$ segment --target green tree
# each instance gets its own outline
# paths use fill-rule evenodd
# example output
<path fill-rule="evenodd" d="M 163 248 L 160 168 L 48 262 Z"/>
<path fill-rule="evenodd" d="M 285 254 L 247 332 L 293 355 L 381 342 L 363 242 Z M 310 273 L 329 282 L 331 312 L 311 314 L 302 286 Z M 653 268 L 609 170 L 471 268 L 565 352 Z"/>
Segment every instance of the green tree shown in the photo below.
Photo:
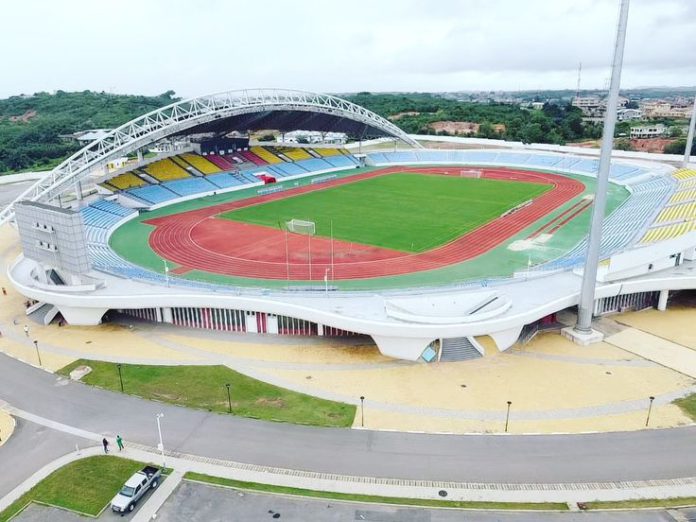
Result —
<path fill-rule="evenodd" d="M 676 126 L 672 126 L 674 127 L 670 127 L 669 135 L 673 138 L 679 138 L 683 136 L 683 132 L 681 128 Z"/>
<path fill-rule="evenodd" d="M 617 150 L 628 151 L 632 151 L 633 149 L 630 139 L 625 138 L 621 138 L 617 140 L 616 140 L 614 144 L 614 149 Z"/>
<path fill-rule="evenodd" d="M 667 144 L 664 149 L 664 154 L 674 154 L 683 155 L 685 151 L 686 145 L 686 139 L 681 139 L 674 142 Z M 696 155 L 696 139 L 692 145 L 691 151 L 691 155 Z"/>

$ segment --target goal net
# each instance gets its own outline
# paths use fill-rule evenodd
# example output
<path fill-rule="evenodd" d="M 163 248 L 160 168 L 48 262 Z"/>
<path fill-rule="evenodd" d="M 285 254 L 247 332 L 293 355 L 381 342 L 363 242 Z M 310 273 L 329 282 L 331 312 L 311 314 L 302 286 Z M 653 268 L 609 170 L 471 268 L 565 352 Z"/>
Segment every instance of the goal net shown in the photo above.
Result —
<path fill-rule="evenodd" d="M 478 169 L 464 169 L 460 170 L 460 177 L 477 178 L 481 178 L 482 176 L 482 171 Z"/>
<path fill-rule="evenodd" d="M 286 227 L 288 231 L 295 233 L 313 236 L 316 231 L 315 222 L 311 221 L 304 220 L 298 219 L 293 219 L 286 222 Z"/>

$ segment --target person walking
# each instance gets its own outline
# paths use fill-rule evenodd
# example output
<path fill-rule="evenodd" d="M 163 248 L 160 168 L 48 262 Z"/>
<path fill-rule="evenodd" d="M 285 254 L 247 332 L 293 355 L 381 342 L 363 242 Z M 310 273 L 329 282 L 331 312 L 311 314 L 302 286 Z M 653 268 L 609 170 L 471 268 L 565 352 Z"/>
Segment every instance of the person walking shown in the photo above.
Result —
<path fill-rule="evenodd" d="M 105 438 L 103 438 L 102 442 L 105 454 L 108 454 L 108 447 L 109 443 L 107 439 Z"/>
<path fill-rule="evenodd" d="M 119 451 L 122 451 L 124 448 L 123 440 L 121 436 L 119 435 L 117 435 L 116 440 Z"/>
<path fill-rule="evenodd" d="M 26 337 L 29 337 L 29 328 L 27 324 L 25 324 L 23 328 L 24 332 Z"/>

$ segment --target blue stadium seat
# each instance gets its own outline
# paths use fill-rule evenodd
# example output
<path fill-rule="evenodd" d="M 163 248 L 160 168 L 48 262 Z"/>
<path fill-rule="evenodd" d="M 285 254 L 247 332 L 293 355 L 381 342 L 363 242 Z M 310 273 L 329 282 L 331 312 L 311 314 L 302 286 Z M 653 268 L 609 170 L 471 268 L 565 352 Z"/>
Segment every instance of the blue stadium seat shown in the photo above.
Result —
<path fill-rule="evenodd" d="M 140 187 L 127 190 L 125 194 L 132 194 L 138 198 L 152 204 L 162 203 L 179 197 L 179 195 L 159 185 L 147 185 L 149 186 Z"/>
<path fill-rule="evenodd" d="M 179 180 L 171 181 L 161 184 L 166 188 L 182 196 L 186 196 L 205 193 L 206 192 L 214 191 L 218 186 L 208 182 L 206 178 L 200 177 L 192 177 Z"/>
<path fill-rule="evenodd" d="M 207 180 L 215 185 L 220 188 L 227 188 L 235 186 L 240 186 L 244 184 L 244 182 L 233 175 L 225 173 L 219 174 L 210 175 L 206 177 Z"/>

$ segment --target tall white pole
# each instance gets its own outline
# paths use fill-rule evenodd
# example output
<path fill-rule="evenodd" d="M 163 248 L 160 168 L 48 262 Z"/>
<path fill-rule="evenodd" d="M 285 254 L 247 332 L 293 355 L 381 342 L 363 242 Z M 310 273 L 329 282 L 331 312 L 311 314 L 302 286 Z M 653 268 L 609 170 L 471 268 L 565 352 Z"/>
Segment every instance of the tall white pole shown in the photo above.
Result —
<path fill-rule="evenodd" d="M 163 467 L 166 467 L 165 455 L 162 436 L 160 420 L 164 416 L 163 412 L 156 415 L 157 424 L 159 439 L 159 443 L 158 448 L 161 452 Z"/>
<path fill-rule="evenodd" d="M 169 282 L 169 268 L 166 259 L 163 259 L 164 267 L 166 282 L 167 287 L 169 287 L 170 283 Z"/>
<path fill-rule="evenodd" d="M 289 283 L 290 279 L 289 255 L 288 232 L 287 227 L 285 230 L 285 242 L 286 264 L 286 268 L 287 280 Z"/>
<path fill-rule="evenodd" d="M 332 280 L 335 280 L 334 263 L 334 248 L 333 227 L 333 222 L 331 219 L 330 224 L 330 230 L 331 252 L 331 257 L 330 261 L 331 271 Z"/>
<path fill-rule="evenodd" d="M 695 127 L 696 127 L 696 98 L 695 96 L 688 132 L 685 150 L 683 163 L 683 167 L 687 167 L 689 163 L 691 150 L 693 144 Z"/>
<path fill-rule="evenodd" d="M 591 323 L 594 306 L 596 280 L 601 244 L 602 227 L 605 213 L 611 157 L 617 113 L 617 109 L 629 6 L 629 0 L 621 0 L 620 13 L 613 59 L 612 72 L 605 115 L 597 181 L 588 242 L 588 247 L 583 275 L 580 299 L 578 310 L 578 319 L 575 329 L 578 333 L 587 334 L 591 332 Z"/>
<path fill-rule="evenodd" d="M 312 270 L 311 249 L 311 234 L 308 234 L 308 259 L 309 277 L 310 282 L 312 279 Z"/>

